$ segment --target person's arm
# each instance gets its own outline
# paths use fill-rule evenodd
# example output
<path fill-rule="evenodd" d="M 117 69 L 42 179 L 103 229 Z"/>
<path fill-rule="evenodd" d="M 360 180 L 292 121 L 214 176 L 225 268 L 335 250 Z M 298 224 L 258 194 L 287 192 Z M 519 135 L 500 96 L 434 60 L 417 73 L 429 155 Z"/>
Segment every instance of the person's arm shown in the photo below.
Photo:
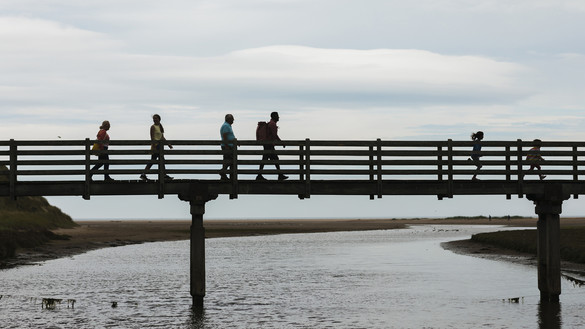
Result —
<path fill-rule="evenodd" d="M 228 137 L 229 133 L 227 132 L 223 132 L 222 135 L 222 140 L 223 144 L 227 146 L 229 142 L 228 139 Z"/>
<path fill-rule="evenodd" d="M 163 129 L 161 124 L 161 126 L 161 140 L 165 142 L 167 141 L 164 135 L 164 132 L 163 133 L 162 131 L 164 131 L 164 128 Z M 171 149 L 173 149 L 173 146 L 169 143 L 167 143 L 168 147 Z"/>

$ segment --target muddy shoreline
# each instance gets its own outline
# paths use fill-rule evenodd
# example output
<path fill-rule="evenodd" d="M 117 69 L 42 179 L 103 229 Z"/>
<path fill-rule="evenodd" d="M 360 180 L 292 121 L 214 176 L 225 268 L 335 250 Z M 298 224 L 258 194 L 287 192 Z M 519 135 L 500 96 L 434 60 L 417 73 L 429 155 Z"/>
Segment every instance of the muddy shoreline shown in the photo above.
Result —
<path fill-rule="evenodd" d="M 68 240 L 55 240 L 36 248 L 17 250 L 17 256 L 3 263 L 2 268 L 36 264 L 43 261 L 71 256 L 101 248 L 160 241 L 189 240 L 191 220 L 94 220 L 92 221 L 75 221 L 79 225 L 75 228 L 54 230 L 53 233 L 70 236 Z M 517 219 L 368 219 L 350 219 L 338 220 L 330 219 L 262 220 L 205 220 L 204 225 L 207 238 L 278 234 L 349 231 L 399 229 L 414 225 L 496 225 L 520 227 L 536 227 L 536 218 L 519 218 Z M 462 240 L 442 244 L 443 248 L 458 253 L 480 257 L 514 262 L 532 265 L 536 264 L 534 256 L 519 253 L 474 242 L 470 240 Z M 585 219 L 579 218 L 562 219 L 561 225 L 585 226 Z M 569 268 L 585 273 L 585 265 L 577 264 L 563 264 L 564 268 Z"/>

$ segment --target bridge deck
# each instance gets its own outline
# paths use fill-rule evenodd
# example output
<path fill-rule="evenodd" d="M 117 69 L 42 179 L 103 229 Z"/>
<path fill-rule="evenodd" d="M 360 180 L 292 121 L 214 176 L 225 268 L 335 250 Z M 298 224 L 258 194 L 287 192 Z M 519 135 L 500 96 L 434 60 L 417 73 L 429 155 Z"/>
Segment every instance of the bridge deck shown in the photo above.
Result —
<path fill-rule="evenodd" d="M 239 180 L 235 191 L 231 182 L 215 180 L 175 180 L 166 182 L 161 191 L 161 185 L 156 181 L 145 182 L 137 180 L 118 180 L 111 182 L 104 182 L 100 181 L 92 182 L 89 187 L 89 195 L 94 196 L 117 195 L 157 195 L 162 196 L 187 194 L 201 189 L 211 194 L 227 194 L 237 198 L 237 194 L 252 195 L 294 195 L 304 198 L 308 198 L 312 195 L 360 195 L 380 198 L 384 196 L 401 195 L 435 195 L 441 198 L 457 195 L 516 195 L 520 197 L 527 194 L 543 194 L 546 186 L 552 184 L 561 184 L 564 194 L 573 195 L 585 194 L 585 184 L 562 181 L 525 181 L 521 183 L 517 181 L 486 180 L 482 181 L 459 180 L 451 181 L 399 180 L 385 180 L 380 183 L 376 182 L 353 180 L 313 180 L 308 188 L 306 182 L 292 180 L 288 181 L 269 181 Z M 87 187 L 85 182 L 63 181 L 40 182 L 36 181 L 24 181 L 18 183 L 12 194 L 16 196 L 87 196 Z M 0 196 L 11 196 L 9 183 L 0 183 Z"/>

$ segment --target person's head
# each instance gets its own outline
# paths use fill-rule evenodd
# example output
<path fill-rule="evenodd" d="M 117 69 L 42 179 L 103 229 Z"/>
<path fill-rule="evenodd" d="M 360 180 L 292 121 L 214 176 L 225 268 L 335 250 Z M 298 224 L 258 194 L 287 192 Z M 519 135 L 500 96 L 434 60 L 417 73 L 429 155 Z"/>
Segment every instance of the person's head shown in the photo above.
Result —
<path fill-rule="evenodd" d="M 100 125 L 100 129 L 109 130 L 110 128 L 110 122 L 106 120 L 104 122 L 103 120 L 101 127 Z"/>
<path fill-rule="evenodd" d="M 539 139 L 534 139 L 533 141 L 533 145 L 536 147 L 541 147 L 541 142 L 543 142 Z"/>
<path fill-rule="evenodd" d="M 153 122 L 156 124 L 160 123 L 161 119 L 160 115 L 156 114 L 155 114 L 151 117 L 153 118 Z"/>
<path fill-rule="evenodd" d="M 471 138 L 473 140 L 482 140 L 484 137 L 484 133 L 481 131 L 477 131 L 479 132 L 472 133 Z"/>
<path fill-rule="evenodd" d="M 280 121 L 279 120 L 279 116 L 278 112 L 272 112 L 270 116 L 272 120 L 274 120 L 276 122 Z"/>
<path fill-rule="evenodd" d="M 231 125 L 232 123 L 233 125 L 234 120 L 234 116 L 231 114 L 226 114 L 225 119 L 225 121 Z"/>

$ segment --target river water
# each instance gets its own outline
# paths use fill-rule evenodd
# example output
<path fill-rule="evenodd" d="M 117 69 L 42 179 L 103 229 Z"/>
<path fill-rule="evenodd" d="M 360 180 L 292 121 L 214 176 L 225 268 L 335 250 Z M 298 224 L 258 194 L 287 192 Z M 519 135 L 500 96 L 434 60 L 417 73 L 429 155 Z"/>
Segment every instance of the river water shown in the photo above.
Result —
<path fill-rule="evenodd" d="M 469 238 L 471 234 L 502 229 L 488 226 L 418 226 L 400 230 L 324 233 L 206 239 L 207 294 L 203 311 L 192 311 L 189 290 L 189 241 L 154 243 L 102 249 L 68 258 L 49 261 L 35 265 L 0 271 L 0 328 L 541 328 L 579 328 L 585 326 L 585 289 L 563 279 L 560 306 L 540 305 L 536 267 L 483 259 L 453 253 L 440 248 L 440 242 Z M 42 302 L 44 297 L 62 301 L 46 308 Z"/>

